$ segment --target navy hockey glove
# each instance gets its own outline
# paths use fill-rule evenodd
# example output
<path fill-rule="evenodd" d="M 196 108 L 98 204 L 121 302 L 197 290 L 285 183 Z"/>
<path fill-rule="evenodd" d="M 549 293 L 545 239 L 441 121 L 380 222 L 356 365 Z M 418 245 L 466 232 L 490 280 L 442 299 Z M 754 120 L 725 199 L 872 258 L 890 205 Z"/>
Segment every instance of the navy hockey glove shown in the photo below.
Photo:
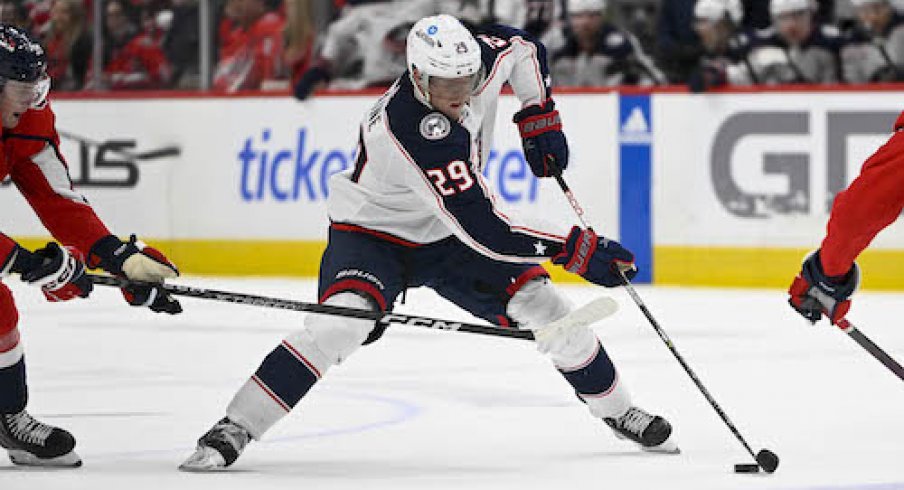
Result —
<path fill-rule="evenodd" d="M 568 148 L 566 139 L 562 129 L 561 119 L 553 101 L 549 99 L 542 105 L 532 105 L 524 108 L 514 115 L 513 120 L 518 126 L 521 137 L 525 158 L 535 176 L 540 177 L 548 177 L 553 176 L 566 168 L 568 164 Z"/>
<path fill-rule="evenodd" d="M 178 269 L 159 251 L 142 243 L 133 234 L 127 243 L 112 235 L 108 235 L 94 244 L 89 255 L 89 265 L 93 268 L 98 266 L 115 275 L 134 280 L 159 283 L 166 279 L 177 277 L 179 273 Z M 158 286 L 129 286 L 122 289 L 123 296 L 130 305 L 148 308 L 159 313 L 177 314 L 183 312 L 180 303 Z"/>
<path fill-rule="evenodd" d="M 626 277 L 630 280 L 637 274 L 633 254 L 617 242 L 603 237 L 599 237 L 592 229 L 582 229 L 574 226 L 568 236 L 563 251 L 551 258 L 554 264 L 561 265 L 568 271 L 579 275 L 593 283 L 607 287 L 620 286 L 623 282 L 618 270 L 624 271 Z"/>
<path fill-rule="evenodd" d="M 53 302 L 70 300 L 76 297 L 87 298 L 93 289 L 93 283 L 85 274 L 85 269 L 82 256 L 76 249 L 68 247 L 64 248 L 54 242 L 50 242 L 43 248 L 37 250 L 33 253 L 23 248 L 18 248 L 16 258 L 11 268 L 12 271 L 21 273 L 21 279 L 25 282 L 40 287 L 47 300 Z"/>
<path fill-rule="evenodd" d="M 851 304 L 850 297 L 858 288 L 860 280 L 860 269 L 856 264 L 843 276 L 827 276 L 823 270 L 819 256 L 819 250 L 807 256 L 802 265 L 801 271 L 792 283 L 789 289 L 789 304 L 802 316 L 814 324 L 824 315 L 834 324 L 844 317 L 850 309 Z"/>

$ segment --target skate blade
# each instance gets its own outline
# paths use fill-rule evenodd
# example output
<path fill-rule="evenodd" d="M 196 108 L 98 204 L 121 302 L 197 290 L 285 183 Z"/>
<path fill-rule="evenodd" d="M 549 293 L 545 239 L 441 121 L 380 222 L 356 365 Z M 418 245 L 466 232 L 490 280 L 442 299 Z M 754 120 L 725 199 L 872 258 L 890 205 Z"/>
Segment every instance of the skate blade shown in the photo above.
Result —
<path fill-rule="evenodd" d="M 10 460 L 15 464 L 21 466 L 55 468 L 76 468 L 82 466 L 82 461 L 78 455 L 73 451 L 57 457 L 51 458 L 40 458 L 33 454 L 26 451 L 9 449 L 8 452 Z"/>
<path fill-rule="evenodd" d="M 680 454 L 681 452 L 679 447 L 671 439 L 667 439 L 666 441 L 659 445 L 651 447 L 647 447 L 641 446 L 641 449 L 646 452 L 661 454 Z"/>
<path fill-rule="evenodd" d="M 224 470 L 227 466 L 224 457 L 217 451 L 208 447 L 198 447 L 195 452 L 178 467 L 179 470 L 187 472 L 211 472 Z"/>

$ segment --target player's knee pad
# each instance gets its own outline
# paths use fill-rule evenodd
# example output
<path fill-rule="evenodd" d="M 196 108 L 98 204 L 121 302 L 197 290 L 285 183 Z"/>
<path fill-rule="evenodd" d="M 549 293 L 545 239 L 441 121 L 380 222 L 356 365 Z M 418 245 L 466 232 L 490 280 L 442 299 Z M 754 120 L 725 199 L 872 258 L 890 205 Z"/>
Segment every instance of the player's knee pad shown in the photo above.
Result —
<path fill-rule="evenodd" d="M 557 368 L 563 368 L 579 364 L 592 355 L 597 346 L 597 338 L 589 328 L 583 327 L 548 329 L 547 325 L 566 316 L 573 310 L 573 304 L 546 278 L 537 278 L 524 285 L 509 301 L 508 314 L 521 325 L 535 331 L 538 349 L 551 357 Z"/>
<path fill-rule="evenodd" d="M 516 292 L 508 302 L 507 314 L 525 328 L 534 330 L 563 317 L 572 311 L 573 307 L 572 303 L 560 293 L 547 277 L 539 277 L 529 281 Z"/>
<path fill-rule="evenodd" d="M 309 354 L 314 365 L 323 372 L 330 366 L 340 363 L 361 346 L 374 326 L 374 320 L 352 318 L 329 315 L 310 314 L 306 317 L 303 330 L 286 338 L 287 342 L 306 351 L 308 347 L 313 347 L 313 351 Z M 327 299 L 323 304 L 361 309 L 373 309 L 371 302 L 366 298 L 356 293 L 350 292 L 340 292 Z"/>

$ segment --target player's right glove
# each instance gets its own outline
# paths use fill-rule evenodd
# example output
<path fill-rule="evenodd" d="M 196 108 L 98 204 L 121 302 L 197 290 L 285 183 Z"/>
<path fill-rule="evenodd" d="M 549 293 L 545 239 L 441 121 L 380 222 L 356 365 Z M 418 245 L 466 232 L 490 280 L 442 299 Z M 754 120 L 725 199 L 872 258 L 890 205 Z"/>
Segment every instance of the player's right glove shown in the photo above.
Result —
<path fill-rule="evenodd" d="M 582 229 L 574 226 L 568 236 L 563 250 L 551 258 L 554 264 L 561 265 L 568 271 L 579 275 L 593 283 L 607 287 L 621 286 L 623 282 L 619 271 L 623 271 L 630 281 L 637 273 L 633 254 L 617 242 L 597 235 L 592 229 Z"/>
<path fill-rule="evenodd" d="M 65 248 L 54 242 L 50 242 L 44 247 L 37 250 L 33 253 L 21 247 L 16 250 L 16 256 L 10 271 L 21 273 L 21 278 L 24 282 L 40 287 L 47 300 L 53 302 L 70 300 L 76 297 L 87 298 L 93 289 L 93 283 L 85 274 L 85 269 L 80 252 L 72 248 Z"/>
<path fill-rule="evenodd" d="M 525 158 L 535 176 L 540 177 L 548 177 L 553 176 L 567 167 L 569 153 L 566 139 L 562 129 L 560 116 L 552 99 L 548 99 L 544 104 L 525 107 L 514 115 L 513 120 L 518 126 L 521 137 Z"/>
<path fill-rule="evenodd" d="M 827 276 L 822 267 L 818 250 L 807 256 L 802 265 L 801 271 L 793 281 L 789 289 L 789 304 L 802 316 L 814 324 L 825 315 L 834 324 L 845 316 L 849 310 L 851 305 L 850 297 L 858 288 L 860 280 L 860 270 L 856 262 L 847 273 L 841 276 Z"/>
<path fill-rule="evenodd" d="M 123 242 L 115 236 L 109 235 L 94 243 L 89 254 L 88 265 L 93 268 L 100 267 L 115 275 L 129 279 L 155 283 L 161 283 L 165 279 L 176 278 L 179 274 L 178 269 L 158 250 L 147 246 L 132 234 L 128 242 Z M 136 286 L 123 287 L 122 292 L 127 302 L 132 306 L 147 307 L 153 311 L 160 313 L 177 314 L 183 312 L 180 303 L 168 293 L 158 286 Z"/>

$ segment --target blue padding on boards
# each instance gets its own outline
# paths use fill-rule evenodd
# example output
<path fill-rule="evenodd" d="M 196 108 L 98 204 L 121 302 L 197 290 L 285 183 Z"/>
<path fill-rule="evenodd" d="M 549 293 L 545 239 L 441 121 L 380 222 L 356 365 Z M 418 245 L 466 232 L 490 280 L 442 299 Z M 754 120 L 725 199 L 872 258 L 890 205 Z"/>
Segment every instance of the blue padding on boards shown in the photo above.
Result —
<path fill-rule="evenodd" d="M 317 378 L 313 372 L 282 345 L 280 345 L 269 354 L 256 372 L 257 377 L 275 394 L 290 407 L 294 407 L 316 382 Z"/>
<path fill-rule="evenodd" d="M 642 283 L 650 283 L 653 277 L 651 192 L 652 180 L 652 115 L 649 95 L 621 95 L 619 99 L 619 127 L 620 195 L 619 210 L 620 242 L 635 254 L 635 259 L 639 272 L 633 282 Z"/>

